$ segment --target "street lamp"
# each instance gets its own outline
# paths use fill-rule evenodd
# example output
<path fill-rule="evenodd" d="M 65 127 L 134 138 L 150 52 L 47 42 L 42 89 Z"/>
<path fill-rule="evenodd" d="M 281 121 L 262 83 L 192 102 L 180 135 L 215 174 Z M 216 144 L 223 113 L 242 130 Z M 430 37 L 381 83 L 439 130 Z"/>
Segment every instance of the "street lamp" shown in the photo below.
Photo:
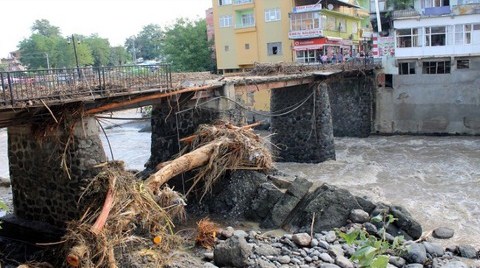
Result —
<path fill-rule="evenodd" d="M 81 78 L 81 74 L 80 72 L 78 58 L 76 46 L 75 37 L 72 33 L 71 38 L 71 40 L 69 36 L 68 40 L 68 44 L 73 43 L 73 47 L 75 56 L 77 71 L 79 79 Z M 76 41 L 78 42 L 79 45 L 80 43 L 80 41 Z"/>

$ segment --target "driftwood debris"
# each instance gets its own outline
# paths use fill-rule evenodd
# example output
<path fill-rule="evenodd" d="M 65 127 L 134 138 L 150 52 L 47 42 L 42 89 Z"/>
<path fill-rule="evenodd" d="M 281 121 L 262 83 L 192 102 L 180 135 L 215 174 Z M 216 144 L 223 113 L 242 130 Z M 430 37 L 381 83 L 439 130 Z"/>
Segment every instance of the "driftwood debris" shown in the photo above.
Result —
<path fill-rule="evenodd" d="M 89 212 L 79 221 L 70 225 L 65 238 L 66 242 L 67 263 L 73 267 L 117 267 L 114 250 L 140 238 L 132 239 L 135 230 L 140 228 L 150 236 L 146 241 L 159 249 L 158 253 L 167 256 L 168 252 L 179 243 L 173 232 L 173 218 L 185 218 L 184 204 L 184 198 L 178 193 L 169 188 L 166 184 L 170 179 L 179 174 L 194 170 L 196 174 L 192 188 L 203 183 L 203 194 L 207 193 L 215 182 L 225 171 L 246 168 L 250 169 L 267 170 L 272 168 L 272 161 L 270 153 L 264 146 L 263 142 L 251 129 L 254 125 L 239 127 L 223 122 L 212 125 L 202 125 L 187 145 L 181 156 L 157 166 L 158 170 L 142 183 L 138 181 L 130 174 L 117 165 L 106 165 L 84 194 L 84 199 L 92 195 L 87 192 L 98 193 L 107 193 L 98 197 L 96 202 L 92 202 Z M 206 244 L 215 237 L 214 227 L 202 240 Z M 157 258 L 159 267 L 167 260 L 166 256 Z M 97 186 L 104 190 L 94 189 Z"/>

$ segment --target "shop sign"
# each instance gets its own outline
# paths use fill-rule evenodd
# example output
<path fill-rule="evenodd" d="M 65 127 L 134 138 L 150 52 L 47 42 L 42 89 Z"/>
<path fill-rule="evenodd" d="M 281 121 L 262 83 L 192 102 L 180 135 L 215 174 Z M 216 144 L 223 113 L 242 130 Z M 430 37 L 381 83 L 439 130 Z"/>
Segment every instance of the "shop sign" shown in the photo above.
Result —
<path fill-rule="evenodd" d="M 323 35 L 323 31 L 319 29 L 312 29 L 308 30 L 292 31 L 289 32 L 289 39 L 301 39 L 310 38 L 319 37 Z"/>
<path fill-rule="evenodd" d="M 303 40 L 298 40 L 294 41 L 294 50 L 299 51 L 304 50 L 308 50 L 321 49 L 326 42 L 327 40 L 324 38 L 317 38 L 313 39 Z"/>
<path fill-rule="evenodd" d="M 311 5 L 297 6 L 293 8 L 293 13 L 301 13 L 305 12 L 320 11 L 322 9 L 322 5 L 320 4 L 315 4 Z"/>

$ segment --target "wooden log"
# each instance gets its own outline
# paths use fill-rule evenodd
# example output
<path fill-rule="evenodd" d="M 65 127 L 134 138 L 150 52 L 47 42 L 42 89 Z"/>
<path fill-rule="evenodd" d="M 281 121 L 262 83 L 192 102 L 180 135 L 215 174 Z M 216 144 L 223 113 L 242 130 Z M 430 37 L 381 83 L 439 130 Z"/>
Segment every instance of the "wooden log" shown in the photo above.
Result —
<path fill-rule="evenodd" d="M 225 143 L 229 143 L 229 140 L 224 138 L 212 142 L 200 147 L 193 151 L 179 157 L 172 161 L 167 165 L 163 167 L 158 171 L 150 176 L 146 181 L 146 185 L 151 191 L 155 192 L 164 184 L 169 180 L 177 175 L 201 166 L 207 164 L 210 159 L 211 153 L 218 147 Z"/>
<path fill-rule="evenodd" d="M 80 267 L 81 263 L 81 260 L 85 258 L 87 253 L 87 247 L 84 245 L 78 245 L 72 248 L 67 256 L 66 260 L 68 264 L 72 267 Z"/>
<path fill-rule="evenodd" d="M 219 87 L 218 85 L 209 85 L 205 86 L 187 88 L 178 90 L 174 90 L 169 92 L 164 92 L 152 94 L 150 95 L 133 98 L 124 101 L 113 103 L 108 103 L 99 107 L 87 110 L 84 114 L 90 115 L 116 109 L 129 105 L 137 104 L 146 101 L 154 100 L 171 96 L 183 93 L 190 92 L 205 90 L 211 89 Z"/>

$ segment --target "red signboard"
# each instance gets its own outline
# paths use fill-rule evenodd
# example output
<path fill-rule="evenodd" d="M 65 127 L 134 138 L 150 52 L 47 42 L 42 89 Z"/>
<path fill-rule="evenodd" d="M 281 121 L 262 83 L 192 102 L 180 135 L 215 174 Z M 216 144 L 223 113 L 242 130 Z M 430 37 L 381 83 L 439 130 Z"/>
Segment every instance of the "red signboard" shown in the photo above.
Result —
<path fill-rule="evenodd" d="M 324 37 L 322 38 L 307 39 L 301 40 L 295 40 L 293 49 L 296 51 L 322 49 L 324 45 L 334 45 L 338 46 L 343 45 L 347 45 L 351 42 L 343 42 L 346 41 L 340 38 L 332 38 Z"/>

